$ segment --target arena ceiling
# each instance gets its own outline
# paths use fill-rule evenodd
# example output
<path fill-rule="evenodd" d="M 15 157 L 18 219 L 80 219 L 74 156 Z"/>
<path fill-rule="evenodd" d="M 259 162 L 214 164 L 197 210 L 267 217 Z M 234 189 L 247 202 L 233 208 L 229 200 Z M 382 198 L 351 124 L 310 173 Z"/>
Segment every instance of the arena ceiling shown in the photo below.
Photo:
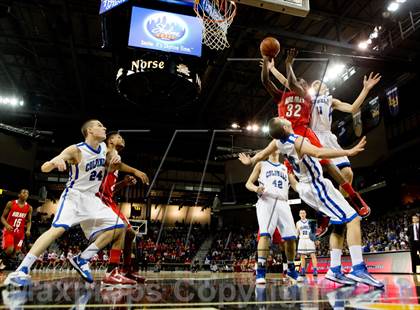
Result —
<path fill-rule="evenodd" d="M 202 79 L 202 91 L 199 97 L 178 111 L 175 100 L 173 109 L 157 110 L 152 108 L 159 105 L 153 97 L 137 105 L 127 103 L 117 93 L 115 87 L 116 69 L 112 53 L 102 49 L 100 22 L 98 14 L 99 0 L 22 0 L 17 1 L 0 1 L 0 83 L 2 92 L 17 92 L 23 95 L 26 103 L 24 108 L 14 111 L 2 111 L 1 121 L 7 124 L 22 127 L 32 127 L 36 123 L 37 129 L 57 132 L 59 137 L 66 136 L 70 128 L 77 128 L 85 118 L 94 117 L 102 119 L 110 129 L 133 128 L 154 128 L 162 130 L 193 128 L 228 128 L 233 120 L 243 124 L 252 121 L 264 122 L 276 112 L 274 103 L 260 83 L 260 69 L 257 61 L 237 61 L 238 58 L 259 58 L 259 42 L 268 35 L 278 37 L 283 49 L 296 46 L 301 52 L 300 57 L 328 57 L 332 62 L 338 60 L 357 68 L 356 74 L 336 89 L 336 95 L 349 101 L 358 96 L 354 89 L 360 89 L 362 75 L 370 71 L 379 71 L 383 76 L 382 87 L 406 72 L 416 72 L 418 68 L 420 47 L 420 31 L 414 31 L 404 40 L 398 39 L 398 20 L 406 20 L 410 11 L 420 11 L 418 1 L 408 0 L 402 9 L 386 19 L 383 15 L 388 1 L 378 0 L 369 1 L 361 0 L 311 0 L 311 11 L 305 19 L 238 4 L 238 14 L 229 31 L 230 48 L 220 52 L 205 50 L 201 63 Z M 378 24 L 394 35 L 392 44 L 386 34 L 377 43 L 380 49 L 361 51 L 357 46 L 360 40 L 365 40 Z M 303 62 L 296 65 L 297 74 L 309 80 L 319 78 L 322 70 L 319 63 Z M 276 59 L 281 63 L 285 59 L 283 54 Z"/>

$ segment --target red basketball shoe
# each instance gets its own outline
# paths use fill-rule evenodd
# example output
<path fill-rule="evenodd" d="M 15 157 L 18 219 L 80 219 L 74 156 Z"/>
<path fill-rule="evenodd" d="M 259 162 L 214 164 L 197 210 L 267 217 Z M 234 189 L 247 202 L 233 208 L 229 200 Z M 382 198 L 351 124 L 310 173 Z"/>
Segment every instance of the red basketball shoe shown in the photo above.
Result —
<path fill-rule="evenodd" d="M 142 276 L 136 271 L 131 267 L 130 267 L 127 269 L 122 268 L 124 269 L 122 271 L 125 277 L 132 280 L 136 281 L 136 283 L 140 283 L 142 284 L 146 282 L 146 278 Z"/>
<path fill-rule="evenodd" d="M 362 198 L 358 192 L 355 192 L 355 195 L 351 196 L 350 195 L 347 199 L 349 203 L 356 211 L 362 218 L 368 217 L 370 215 L 371 211 L 371 209 L 370 208 Z"/>
<path fill-rule="evenodd" d="M 102 285 L 109 287 L 122 288 L 129 288 L 137 286 L 137 282 L 124 276 L 120 271 L 118 267 L 115 267 L 110 273 L 106 273 L 103 279 L 102 280 Z"/>

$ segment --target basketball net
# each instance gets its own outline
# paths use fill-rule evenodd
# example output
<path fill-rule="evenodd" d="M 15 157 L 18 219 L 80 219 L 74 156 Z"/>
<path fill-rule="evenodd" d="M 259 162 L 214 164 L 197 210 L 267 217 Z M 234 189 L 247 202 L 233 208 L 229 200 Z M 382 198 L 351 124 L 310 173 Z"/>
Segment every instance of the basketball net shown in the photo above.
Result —
<path fill-rule="evenodd" d="M 194 5 L 194 10 L 198 18 L 202 20 L 203 26 L 203 43 L 211 49 L 222 50 L 230 46 L 227 37 L 227 31 L 231 24 L 236 14 L 236 4 L 230 0 L 195 0 Z"/>

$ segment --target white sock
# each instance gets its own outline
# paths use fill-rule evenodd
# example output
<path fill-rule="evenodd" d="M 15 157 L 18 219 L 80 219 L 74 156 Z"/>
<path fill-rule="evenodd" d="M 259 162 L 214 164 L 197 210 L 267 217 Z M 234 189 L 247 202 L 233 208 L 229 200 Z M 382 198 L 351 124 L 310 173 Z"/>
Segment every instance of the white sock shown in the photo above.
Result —
<path fill-rule="evenodd" d="M 30 253 L 28 253 L 24 258 L 23 260 L 17 269 L 17 270 L 21 270 L 24 266 L 25 267 L 28 269 L 28 273 L 29 271 L 36 260 L 37 258 L 38 257 Z"/>
<path fill-rule="evenodd" d="M 352 266 L 357 265 L 363 262 L 362 249 L 363 248 L 359 245 L 353 245 L 355 246 L 350 246 L 349 249 L 352 262 Z"/>
<path fill-rule="evenodd" d="M 82 253 L 80 256 L 82 258 L 86 260 L 90 260 L 94 255 L 98 253 L 100 249 L 94 244 L 96 243 L 93 243 L 87 247 Z"/>
<path fill-rule="evenodd" d="M 330 253 L 331 257 L 330 268 L 336 267 L 341 265 L 341 261 L 342 251 L 341 249 L 332 249 Z"/>
<path fill-rule="evenodd" d="M 266 258 L 262 257 L 258 257 L 258 261 L 257 262 L 262 264 L 263 265 L 267 264 L 266 263 Z"/>

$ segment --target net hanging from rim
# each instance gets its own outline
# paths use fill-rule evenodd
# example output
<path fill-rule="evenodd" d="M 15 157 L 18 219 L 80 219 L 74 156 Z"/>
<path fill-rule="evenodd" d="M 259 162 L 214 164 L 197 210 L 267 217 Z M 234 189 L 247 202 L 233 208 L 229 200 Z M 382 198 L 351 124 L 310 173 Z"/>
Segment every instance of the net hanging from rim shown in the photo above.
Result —
<path fill-rule="evenodd" d="M 210 49 L 222 50 L 229 47 L 229 43 L 227 37 L 227 31 L 231 24 L 236 14 L 236 4 L 231 0 L 194 0 L 194 10 L 198 18 L 202 19 L 203 27 L 203 44 L 207 45 Z"/>

